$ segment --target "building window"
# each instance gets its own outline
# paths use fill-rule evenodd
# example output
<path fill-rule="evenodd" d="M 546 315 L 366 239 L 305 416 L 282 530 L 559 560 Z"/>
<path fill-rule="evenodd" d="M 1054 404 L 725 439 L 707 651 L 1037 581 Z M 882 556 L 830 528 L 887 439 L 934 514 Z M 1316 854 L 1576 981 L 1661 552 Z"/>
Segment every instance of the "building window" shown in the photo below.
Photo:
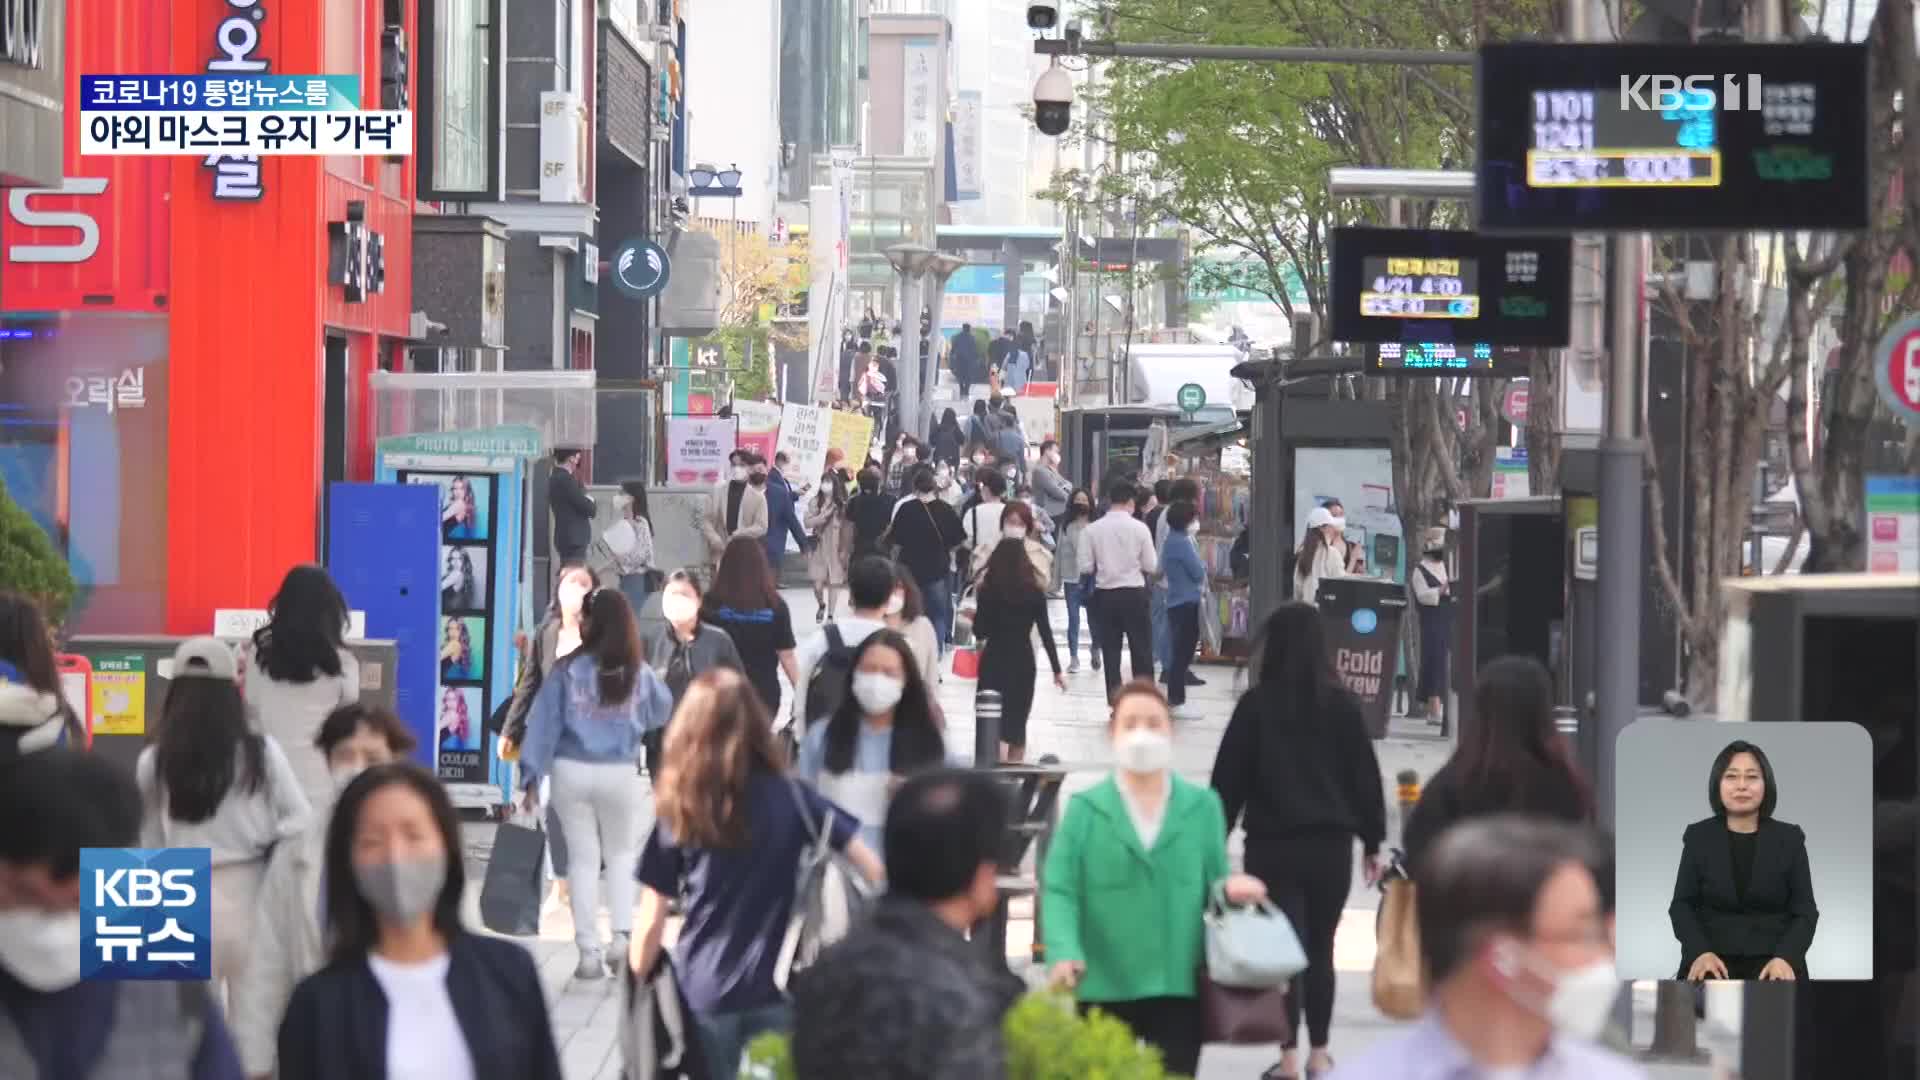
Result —
<path fill-rule="evenodd" d="M 490 163 L 495 90 L 490 56 L 493 50 L 490 0 L 433 0 L 434 19 L 433 32 L 431 188 L 438 192 L 468 192 L 484 194 L 491 192 Z"/>

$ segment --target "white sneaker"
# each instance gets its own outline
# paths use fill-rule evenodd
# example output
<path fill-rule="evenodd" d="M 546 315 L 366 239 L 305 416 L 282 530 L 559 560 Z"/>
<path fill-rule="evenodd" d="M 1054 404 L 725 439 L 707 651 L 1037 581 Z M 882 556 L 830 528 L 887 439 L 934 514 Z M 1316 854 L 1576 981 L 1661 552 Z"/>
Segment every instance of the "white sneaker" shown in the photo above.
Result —
<path fill-rule="evenodd" d="M 1205 714 L 1196 708 L 1185 704 L 1171 708 L 1170 713 L 1171 718 L 1178 720 L 1194 721 L 1204 719 Z"/>
<path fill-rule="evenodd" d="M 1069 664 L 1066 670 L 1068 674 L 1077 674 L 1080 670 L 1080 665 L 1078 660 L 1075 658 L 1070 660 Z"/>

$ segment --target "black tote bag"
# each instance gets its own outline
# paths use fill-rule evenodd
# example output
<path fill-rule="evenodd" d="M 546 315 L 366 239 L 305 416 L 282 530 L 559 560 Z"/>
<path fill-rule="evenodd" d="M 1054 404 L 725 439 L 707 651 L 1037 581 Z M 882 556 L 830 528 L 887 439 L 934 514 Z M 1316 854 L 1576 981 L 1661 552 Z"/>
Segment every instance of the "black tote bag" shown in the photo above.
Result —
<path fill-rule="evenodd" d="M 547 837 L 542 829 L 508 820 L 498 825 L 483 882 L 479 903 L 481 921 L 488 929 L 500 934 L 530 936 L 538 933 L 544 884 L 543 865 Z"/>

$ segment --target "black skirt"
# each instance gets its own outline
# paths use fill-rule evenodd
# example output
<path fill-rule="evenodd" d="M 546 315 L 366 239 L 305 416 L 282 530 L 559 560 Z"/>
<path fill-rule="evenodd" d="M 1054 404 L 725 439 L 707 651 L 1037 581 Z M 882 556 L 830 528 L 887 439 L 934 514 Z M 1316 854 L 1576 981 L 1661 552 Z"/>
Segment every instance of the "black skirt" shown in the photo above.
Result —
<path fill-rule="evenodd" d="M 1421 641 L 1418 686 L 1415 696 L 1417 700 L 1423 701 L 1444 695 L 1447 683 L 1446 670 L 1453 608 L 1450 603 L 1435 606 L 1418 605 Z"/>
<path fill-rule="evenodd" d="M 1002 695 L 1001 741 L 1014 746 L 1026 746 L 1027 725 L 1035 695 L 1037 666 L 1029 648 L 1027 638 L 1023 637 L 1016 642 L 1010 641 L 997 650 L 991 641 L 982 651 L 978 684 L 978 691 L 994 690 Z"/>

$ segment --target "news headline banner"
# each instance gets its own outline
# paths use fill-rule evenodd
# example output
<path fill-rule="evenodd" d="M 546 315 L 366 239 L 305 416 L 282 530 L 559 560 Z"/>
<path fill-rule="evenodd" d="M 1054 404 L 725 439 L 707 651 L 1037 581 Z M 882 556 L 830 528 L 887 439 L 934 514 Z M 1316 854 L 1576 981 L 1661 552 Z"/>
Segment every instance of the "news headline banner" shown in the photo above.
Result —
<path fill-rule="evenodd" d="M 360 97 L 359 77 L 348 75 L 221 76 L 217 75 L 82 75 L 81 80 L 81 111 L 142 112 L 200 111 L 317 112 L 357 111 Z"/>
<path fill-rule="evenodd" d="M 99 156 L 180 156 L 246 158 L 262 156 L 410 156 L 413 148 L 413 114 L 406 110 L 362 110 L 357 107 L 359 88 L 356 76 L 282 75 L 239 76 L 195 75 L 82 76 L 81 154 Z"/>

